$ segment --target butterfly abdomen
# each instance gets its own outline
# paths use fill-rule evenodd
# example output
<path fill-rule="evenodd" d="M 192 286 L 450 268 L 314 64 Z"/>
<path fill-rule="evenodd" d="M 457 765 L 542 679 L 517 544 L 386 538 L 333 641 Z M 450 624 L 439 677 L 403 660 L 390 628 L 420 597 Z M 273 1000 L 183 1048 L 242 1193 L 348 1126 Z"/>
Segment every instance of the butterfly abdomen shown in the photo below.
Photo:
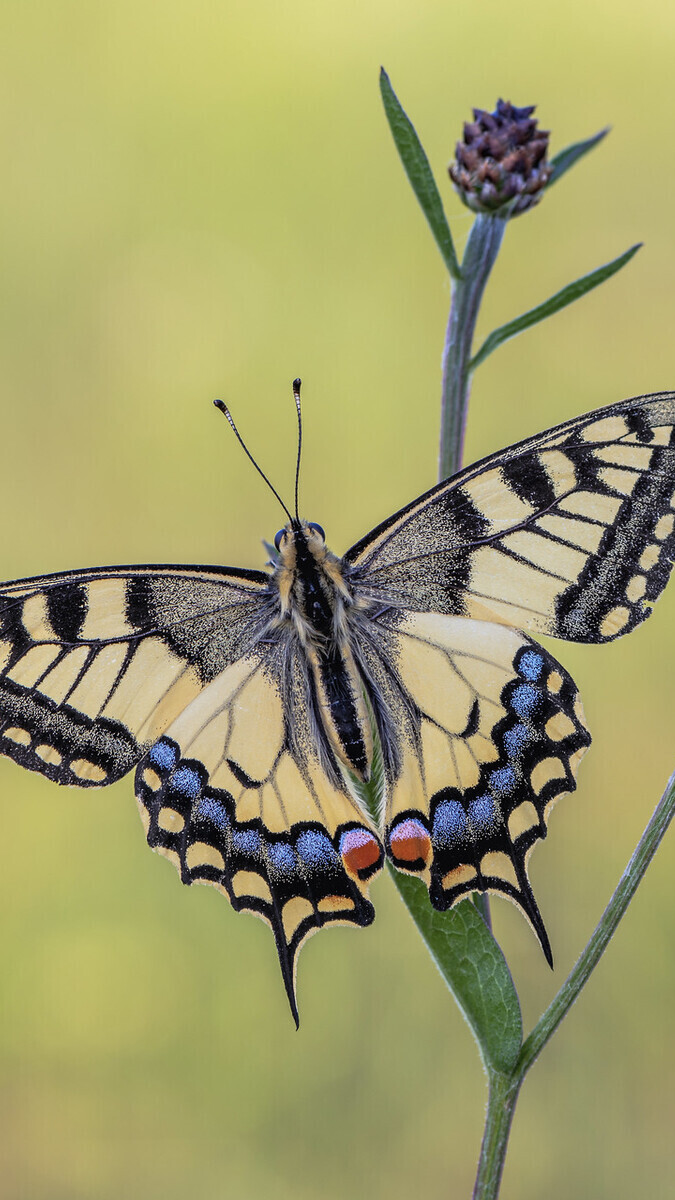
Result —
<path fill-rule="evenodd" d="M 328 736 L 332 749 L 340 760 L 362 780 L 368 780 L 372 758 L 372 733 L 363 694 L 363 688 L 348 646 L 332 643 L 327 651 L 312 655 L 310 659 L 315 695 L 318 702 L 322 725 Z"/>
<path fill-rule="evenodd" d="M 339 560 L 327 549 L 323 537 L 316 526 L 304 522 L 287 526 L 279 545 L 280 559 L 276 575 L 281 604 L 281 621 L 290 625 L 297 638 L 297 653 L 307 673 L 307 689 L 314 712 L 318 737 L 326 738 L 331 750 L 340 762 L 362 779 L 368 779 L 372 757 L 372 734 L 361 681 L 349 645 L 348 613 L 352 600 Z"/>

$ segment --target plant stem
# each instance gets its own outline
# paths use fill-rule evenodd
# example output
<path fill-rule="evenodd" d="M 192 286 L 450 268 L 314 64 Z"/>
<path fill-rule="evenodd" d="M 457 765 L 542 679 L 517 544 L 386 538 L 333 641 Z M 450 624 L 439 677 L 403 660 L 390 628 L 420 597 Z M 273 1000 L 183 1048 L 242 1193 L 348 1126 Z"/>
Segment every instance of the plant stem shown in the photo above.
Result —
<path fill-rule="evenodd" d="M 450 311 L 442 360 L 441 428 L 439 458 L 439 481 L 457 472 L 461 464 L 471 375 L 470 365 L 472 344 L 481 300 L 486 284 L 500 248 L 507 221 L 497 216 L 478 214 L 473 222 L 462 261 L 461 278 L 453 281 Z"/>
<path fill-rule="evenodd" d="M 474 220 L 464 252 L 460 277 L 453 280 L 450 309 L 442 359 L 441 421 L 439 455 L 439 482 L 456 473 L 462 465 L 464 439 L 471 378 L 471 353 L 477 318 L 483 293 L 500 248 L 507 222 L 503 218 L 480 214 Z M 491 917 L 488 897 L 483 893 L 475 893 L 472 899 L 491 930 Z"/>
<path fill-rule="evenodd" d="M 513 1115 L 522 1079 L 491 1070 L 489 1077 L 488 1104 L 483 1138 L 477 1174 L 472 1196 L 473 1200 L 494 1200 L 498 1196 Z"/>
<path fill-rule="evenodd" d="M 494 1200 L 498 1194 L 508 1143 L 510 1127 L 520 1088 L 527 1072 L 564 1017 L 586 983 L 610 941 L 675 814 L 675 772 L 671 778 L 594 932 L 572 971 L 556 996 L 524 1043 L 517 1062 L 511 1074 L 489 1070 L 489 1095 L 484 1134 L 472 1200 Z"/>
<path fill-rule="evenodd" d="M 557 1028 L 588 979 L 611 939 L 675 814 L 675 772 L 671 778 L 592 936 L 567 979 L 524 1043 L 516 1069 L 522 1078 Z"/>

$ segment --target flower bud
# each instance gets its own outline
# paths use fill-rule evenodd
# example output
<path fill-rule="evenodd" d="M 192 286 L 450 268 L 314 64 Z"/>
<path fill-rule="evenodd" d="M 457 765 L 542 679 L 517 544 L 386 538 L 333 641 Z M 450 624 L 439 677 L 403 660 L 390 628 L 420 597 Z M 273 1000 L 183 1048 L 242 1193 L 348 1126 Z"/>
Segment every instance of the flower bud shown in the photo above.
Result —
<path fill-rule="evenodd" d="M 518 108 L 500 99 L 493 114 L 474 108 L 474 122 L 465 122 L 463 140 L 457 143 L 455 160 L 449 167 L 450 177 L 462 201 L 475 212 L 509 217 L 520 214 L 538 203 L 553 170 L 547 159 L 549 133 L 538 129 L 536 120 L 531 117 L 535 106 Z"/>

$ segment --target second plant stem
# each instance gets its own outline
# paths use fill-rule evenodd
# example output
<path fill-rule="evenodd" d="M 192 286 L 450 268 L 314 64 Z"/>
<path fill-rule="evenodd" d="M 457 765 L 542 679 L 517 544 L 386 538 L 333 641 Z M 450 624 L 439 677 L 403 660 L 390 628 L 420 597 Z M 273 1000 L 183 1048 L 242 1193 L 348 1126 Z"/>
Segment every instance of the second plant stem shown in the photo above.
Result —
<path fill-rule="evenodd" d="M 489 1095 L 484 1134 L 473 1196 L 473 1200 L 497 1200 L 513 1113 L 523 1079 L 583 988 L 611 939 L 675 814 L 675 773 L 671 778 L 591 938 L 565 982 L 524 1043 L 518 1060 L 511 1073 L 489 1069 Z"/>

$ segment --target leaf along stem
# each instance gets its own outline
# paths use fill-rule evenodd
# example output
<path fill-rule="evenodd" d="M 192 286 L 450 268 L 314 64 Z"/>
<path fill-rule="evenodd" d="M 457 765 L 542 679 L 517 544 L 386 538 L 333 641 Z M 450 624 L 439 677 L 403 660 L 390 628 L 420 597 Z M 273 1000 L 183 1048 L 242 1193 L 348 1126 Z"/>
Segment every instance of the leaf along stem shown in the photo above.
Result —
<path fill-rule="evenodd" d="M 426 885 L 422 880 L 401 872 L 388 863 L 393 881 L 435 964 L 474 1034 L 486 1072 L 509 1073 L 515 1068 L 522 1045 L 522 1020 L 517 993 L 502 951 L 490 931 L 488 924 L 468 899 L 444 912 L 432 908 Z M 375 738 L 372 777 L 365 783 L 352 775 L 352 782 L 366 809 L 376 822 L 383 803 L 384 780 L 380 745 Z"/>
<path fill-rule="evenodd" d="M 515 1068 L 522 1045 L 522 1020 L 517 993 L 502 951 L 475 905 L 468 898 L 443 913 L 432 908 L 425 883 L 390 866 L 390 871 L 400 895 L 419 931 L 435 964 L 474 1034 L 488 1078 L 494 1073 L 508 1075 Z"/>
<path fill-rule="evenodd" d="M 642 244 L 638 243 L 610 262 L 599 267 L 567 285 L 539 305 L 493 331 L 486 339 L 469 364 L 469 368 L 472 373 L 491 353 L 505 342 L 526 329 L 551 316 L 589 292 L 612 276 L 630 261 Z"/>
<path fill-rule="evenodd" d="M 597 133 L 582 141 L 573 144 L 561 151 L 550 160 L 553 172 L 546 187 L 550 187 L 555 183 L 586 154 L 601 142 L 610 131 L 610 127 L 606 127 Z"/>
<path fill-rule="evenodd" d="M 413 125 L 400 103 L 385 70 L 380 68 L 380 88 L 386 117 L 403 166 L 451 277 L 459 278 L 460 270 L 451 233 L 444 210 L 442 201 L 428 159 Z"/>

